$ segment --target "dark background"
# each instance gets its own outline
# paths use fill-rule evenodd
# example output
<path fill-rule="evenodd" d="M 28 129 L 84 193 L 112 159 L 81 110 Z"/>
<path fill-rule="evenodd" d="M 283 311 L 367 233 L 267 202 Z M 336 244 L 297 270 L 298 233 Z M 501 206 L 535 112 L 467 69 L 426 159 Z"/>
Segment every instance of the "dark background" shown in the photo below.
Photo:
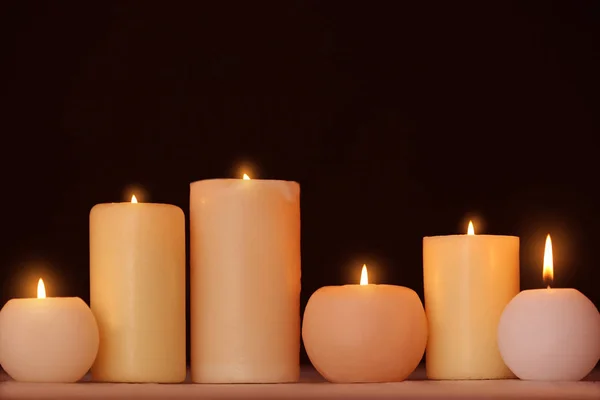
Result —
<path fill-rule="evenodd" d="M 297 180 L 302 186 L 302 304 L 320 286 L 358 282 L 362 263 L 370 264 L 371 281 L 409 286 L 422 295 L 422 236 L 465 232 L 469 217 L 475 220 L 477 233 L 508 234 L 521 236 L 521 288 L 542 288 L 542 259 L 545 234 L 553 234 L 556 287 L 575 287 L 600 306 L 598 247 L 600 241 L 598 144 L 599 2 L 420 2 L 416 5 L 379 2 L 163 2 L 2 2 L 0 80 L 1 95 L 2 247 L 0 253 L 0 304 L 13 297 L 34 297 L 38 276 L 44 276 L 50 296 L 79 296 L 89 302 L 88 245 L 88 212 L 94 204 L 126 200 L 133 188 L 147 201 L 173 203 L 188 212 L 189 182 L 204 178 L 239 177 L 242 165 L 252 165 L 252 177 Z"/>

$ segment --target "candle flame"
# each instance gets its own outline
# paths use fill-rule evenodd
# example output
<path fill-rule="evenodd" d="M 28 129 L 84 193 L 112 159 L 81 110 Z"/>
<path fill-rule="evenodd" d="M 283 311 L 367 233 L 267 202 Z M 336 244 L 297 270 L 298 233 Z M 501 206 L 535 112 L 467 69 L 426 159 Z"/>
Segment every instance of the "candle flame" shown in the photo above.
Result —
<path fill-rule="evenodd" d="M 366 264 L 364 264 L 362 268 L 360 281 L 360 285 L 368 285 L 368 274 Z"/>
<path fill-rule="evenodd" d="M 548 287 L 549 289 L 551 284 L 553 280 L 553 258 L 552 243 L 550 234 L 548 234 L 546 240 L 545 244 L 545 248 L 543 262 L 543 277 L 544 281 L 548 283 Z"/>
<path fill-rule="evenodd" d="M 243 180 L 251 180 L 251 179 L 245 172 L 243 175 Z"/>
<path fill-rule="evenodd" d="M 44 282 L 43 281 L 41 277 L 38 282 L 37 291 L 37 298 L 46 298 L 46 294 Z"/>
<path fill-rule="evenodd" d="M 138 201 L 135 195 L 133 195 L 132 194 L 131 203 L 138 203 Z"/>
<path fill-rule="evenodd" d="M 469 221 L 467 234 L 470 235 L 475 235 L 474 228 L 472 221 Z"/>

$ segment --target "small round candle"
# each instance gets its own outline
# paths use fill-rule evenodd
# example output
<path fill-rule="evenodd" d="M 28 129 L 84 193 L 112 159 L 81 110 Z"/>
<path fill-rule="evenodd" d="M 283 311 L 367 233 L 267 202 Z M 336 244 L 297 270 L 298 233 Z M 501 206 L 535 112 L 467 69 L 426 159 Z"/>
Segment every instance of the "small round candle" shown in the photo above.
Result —
<path fill-rule="evenodd" d="M 321 375 L 329 381 L 338 383 L 369 382 L 385 382 L 402 381 L 412 373 L 421 360 L 424 353 L 427 339 L 427 323 L 423 306 L 417 294 L 411 289 L 402 286 L 368 284 L 367 268 L 363 266 L 360 285 L 329 286 L 317 290 L 309 300 L 304 313 L 302 336 L 307 353 L 313 365 Z"/>
<path fill-rule="evenodd" d="M 38 299 L 13 299 L 7 302 L 0 312 L 0 363 L 5 371 L 16 381 L 31 382 L 46 382 L 69 383 L 78 381 L 87 373 L 95 359 L 98 350 L 99 338 L 97 323 L 89 307 L 79 297 L 59 298 L 46 297 L 45 288 L 41 278 L 38 283 Z"/>
<path fill-rule="evenodd" d="M 506 364 L 518 378 L 525 380 L 556 381 L 578 381 L 588 375 L 600 359 L 600 315 L 592 302 L 580 292 L 574 289 L 553 289 L 549 285 L 547 289 L 529 290 L 522 291 L 507 305 L 501 317 L 498 330 L 498 345 L 502 356 Z M 543 274 L 545 280 L 552 281 L 553 277 L 552 243 L 548 234 L 545 248 Z"/>

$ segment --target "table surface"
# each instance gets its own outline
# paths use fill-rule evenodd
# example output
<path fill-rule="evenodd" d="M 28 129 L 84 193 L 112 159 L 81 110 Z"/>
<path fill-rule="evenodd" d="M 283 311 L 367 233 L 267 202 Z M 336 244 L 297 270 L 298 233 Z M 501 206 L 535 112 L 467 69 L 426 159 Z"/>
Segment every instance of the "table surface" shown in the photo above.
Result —
<path fill-rule="evenodd" d="M 363 399 L 367 400 L 386 399 L 551 399 L 600 399 L 600 370 L 596 370 L 582 382 L 536 382 L 515 380 L 465 381 L 430 381 L 425 379 L 425 370 L 420 366 L 407 381 L 395 383 L 367 384 L 333 384 L 325 382 L 315 370 L 308 367 L 302 369 L 301 382 L 296 384 L 245 384 L 231 385 L 193 384 L 189 383 L 177 384 L 129 384 L 84 382 L 72 384 L 44 384 L 22 383 L 12 381 L 4 372 L 0 372 L 0 399 L 59 399 L 63 400 L 80 399 L 190 399 L 194 398 L 223 400 L 248 398 L 265 399 Z"/>

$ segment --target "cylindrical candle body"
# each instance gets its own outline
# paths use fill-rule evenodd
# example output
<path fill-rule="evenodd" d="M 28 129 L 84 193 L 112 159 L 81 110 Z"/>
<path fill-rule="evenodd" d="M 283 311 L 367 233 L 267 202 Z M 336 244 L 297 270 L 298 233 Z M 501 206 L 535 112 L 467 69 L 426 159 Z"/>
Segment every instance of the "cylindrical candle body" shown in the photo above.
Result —
<path fill-rule="evenodd" d="M 120 382 L 147 382 L 170 383 L 184 381 L 186 372 L 185 274 L 185 218 L 181 209 L 173 205 L 144 203 L 115 203 L 95 205 L 90 214 L 90 284 L 91 308 L 97 320 L 100 333 L 100 348 L 92 370 L 93 380 Z"/>
<path fill-rule="evenodd" d="M 5 371 L 16 381 L 34 382 L 72 383 L 82 378 L 90 369 L 98 351 L 99 337 L 97 324 L 89 308 L 79 297 L 66 298 L 14 299 L 6 303 L 0 312 L 0 363 Z"/>
<path fill-rule="evenodd" d="M 294 182 L 267 180 L 247 180 L 224 179 L 199 181 L 191 184 L 190 210 L 191 292 L 191 380 L 198 383 L 260 383 L 293 382 L 299 379 L 300 314 L 299 304 L 300 286 L 300 218 L 299 185 Z"/>
<path fill-rule="evenodd" d="M 540 289 L 522 291 L 507 305 L 501 317 L 498 330 L 498 339 L 499 349 L 507 365 L 520 379 L 529 380 L 560 381 L 575 381 L 580 380 L 590 373 L 600 359 L 600 314 L 592 302 L 580 292 L 574 289 Z"/>
<path fill-rule="evenodd" d="M 519 238 L 510 236 L 480 235 L 452 235 L 448 236 L 425 237 L 423 241 L 423 259 L 425 306 L 429 329 L 429 337 L 426 352 L 426 371 L 429 379 L 500 379 L 514 377 L 502 360 L 497 344 L 497 332 L 499 320 L 504 308 L 519 291 Z"/>
<path fill-rule="evenodd" d="M 305 310 L 302 329 L 302 335 L 307 353 L 314 367 L 330 382 L 343 383 L 402 381 L 412 373 L 422 359 L 427 339 L 427 323 L 423 306 L 417 294 L 411 289 L 399 286 L 370 284 L 323 287 L 315 292 L 309 300 Z"/>

